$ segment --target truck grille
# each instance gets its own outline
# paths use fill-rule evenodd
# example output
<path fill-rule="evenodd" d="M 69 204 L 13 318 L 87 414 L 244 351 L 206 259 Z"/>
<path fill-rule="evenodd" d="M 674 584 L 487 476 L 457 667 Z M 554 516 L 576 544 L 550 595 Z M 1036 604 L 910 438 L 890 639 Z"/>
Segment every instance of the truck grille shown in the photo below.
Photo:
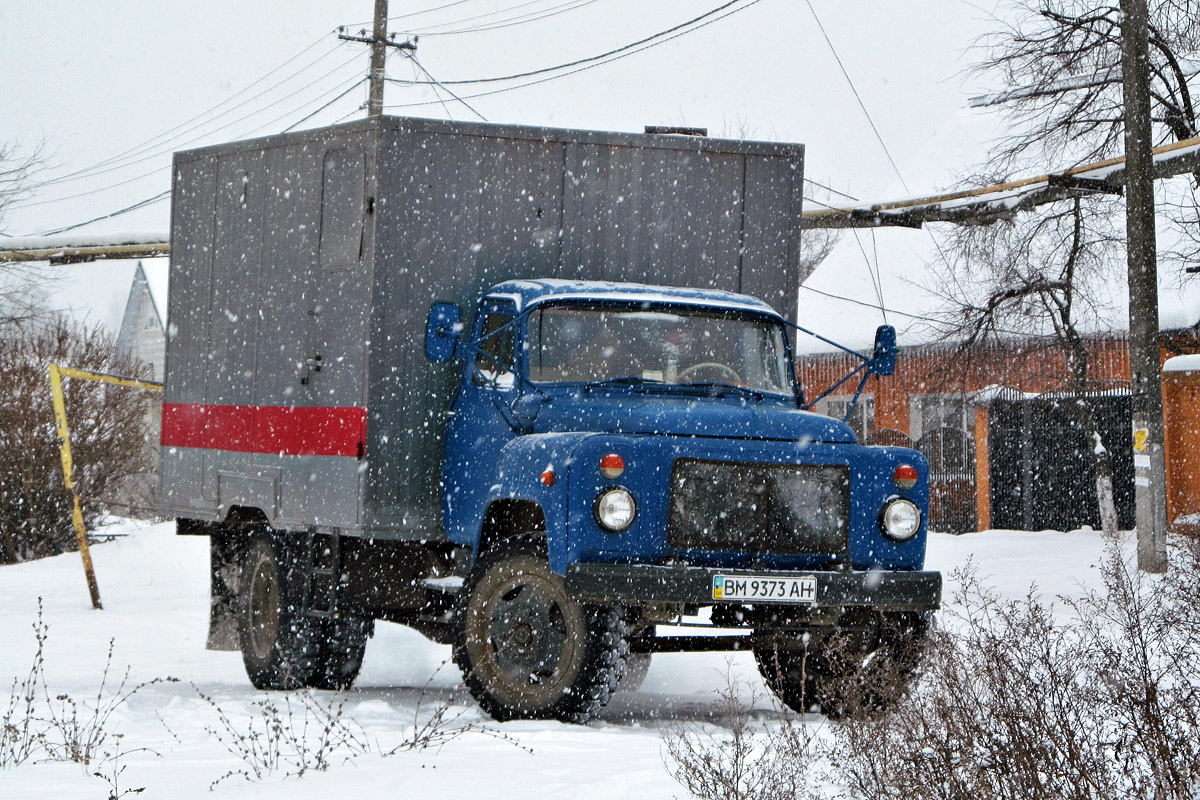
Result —
<path fill-rule="evenodd" d="M 843 466 L 760 464 L 679 459 L 674 462 L 671 481 L 671 500 L 668 536 L 671 547 L 766 553 L 811 553 L 836 555 L 847 547 L 847 523 L 849 512 L 849 471 Z"/>

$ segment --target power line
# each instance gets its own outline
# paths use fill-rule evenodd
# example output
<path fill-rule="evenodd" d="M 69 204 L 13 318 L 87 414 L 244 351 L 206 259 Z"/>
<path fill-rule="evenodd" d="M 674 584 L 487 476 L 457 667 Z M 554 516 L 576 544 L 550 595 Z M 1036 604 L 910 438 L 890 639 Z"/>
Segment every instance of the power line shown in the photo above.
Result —
<path fill-rule="evenodd" d="M 412 61 L 414 65 L 439 87 L 440 87 L 482 120 L 486 122 L 488 121 L 484 115 L 451 90 L 445 87 L 433 77 L 431 73 L 421 64 L 414 54 L 410 53 L 404 54 Z"/>
<path fill-rule="evenodd" d="M 809 9 L 855 97 L 884 153 L 906 192 L 911 193 L 904 178 L 864 103 L 853 81 L 847 71 L 810 0 L 804 0 Z M 929 229 L 924 229 L 931 240 L 943 263 L 949 266 L 949 260 L 937 239 Z M 881 312 L 883 308 L 881 300 L 880 306 Z"/>
<path fill-rule="evenodd" d="M 829 192 L 857 202 L 859 198 L 832 188 L 816 181 L 810 179 L 806 177 L 803 182 L 816 186 Z M 825 206 L 829 208 L 835 208 L 832 206 Z M 826 205 L 822 203 L 821 205 Z"/>
<path fill-rule="evenodd" d="M 92 223 L 122 215 L 158 202 L 170 196 L 170 189 L 136 202 L 121 209 L 83 221 L 44 232 L 40 235 L 53 235 L 82 227 Z M 317 109 L 286 128 L 284 132 L 288 131 L 319 113 L 332 105 L 365 81 L 366 77 L 357 77 L 349 87 Z M 156 170 L 122 183 L 127 183 L 154 174 L 161 170 Z M 272 124 L 283 117 L 279 117 L 267 124 Z M 330 93 L 327 92 L 316 99 L 320 99 Z"/>
<path fill-rule="evenodd" d="M 894 314 L 912 319 L 928 322 L 935 324 L 943 324 L 944 321 L 930 317 L 906 312 L 893 309 L 886 309 L 855 299 L 838 295 L 801 284 L 800 288 L 829 298 L 847 302 L 876 310 L 887 311 Z"/>
<path fill-rule="evenodd" d="M 419 35 L 427 37 L 457 35 L 484 32 L 506 28 L 536 22 L 581 8 L 597 2 L 597 0 L 571 0 L 569 2 L 517 16 L 456 30 L 422 30 Z M 531 0 L 531 2 L 518 5 L 506 10 L 511 11 L 526 5 L 533 4 L 544 0 Z M 478 15 L 482 17 L 491 16 L 501 12 L 492 12 L 492 14 Z M 446 23 L 435 27 L 443 27 L 456 23 Z M 468 20 L 459 20 L 463 22 Z"/>
<path fill-rule="evenodd" d="M 450 108 L 448 103 L 442 98 L 442 90 L 439 90 L 436 86 L 432 90 L 434 95 L 441 101 L 441 105 L 447 117 L 452 120 L 455 119 L 454 115 Z M 415 61 L 412 65 L 412 71 L 415 79 L 419 76 L 420 72 Z M 443 90 L 448 92 L 450 90 Z"/>
<path fill-rule="evenodd" d="M 511 81 L 566 69 L 603 60 L 649 43 L 687 27 L 738 4 L 745 0 L 729 0 L 729 1 L 687 21 L 644 38 L 600 54 L 549 67 L 509 75 L 470 79 L 442 81 L 438 85 L 462 85 Z M 408 81 L 397 79 L 388 79 L 393 82 L 404 84 L 427 85 L 433 83 L 428 81 Z M 755 4 L 761 0 L 752 0 L 737 11 L 743 10 Z M 704 26 L 697 26 L 694 30 Z"/>
<path fill-rule="evenodd" d="M 910 191 L 902 175 L 864 103 L 853 81 L 847 71 L 810 0 L 804 0 L 808 7 L 835 59 L 850 87 L 874 134 L 884 151 L 906 192 Z"/>
<path fill-rule="evenodd" d="M 501 15 L 522 8 L 547 2 L 545 0 L 528 0 L 515 5 L 471 16 L 448 22 L 436 23 L 424 27 L 419 31 L 414 28 L 412 32 L 427 36 L 435 34 L 431 33 L 436 29 Z M 579 0 L 569 0 L 564 6 L 581 1 Z M 540 11 L 531 13 L 540 13 L 548 9 L 541 9 Z"/>
<path fill-rule="evenodd" d="M 116 211 L 81 222 L 43 232 L 44 236 L 53 235 L 69 231 L 96 222 L 122 215 L 158 202 L 170 196 L 170 189 L 151 197 L 137 202 L 131 205 Z"/>
<path fill-rule="evenodd" d="M 763 0 L 750 0 L 746 5 L 736 8 L 687 30 L 680 31 L 671 36 L 651 42 L 631 51 L 623 52 L 605 61 L 589 63 L 567 72 L 509 87 L 467 95 L 463 99 L 474 99 L 526 88 L 568 76 L 625 58 L 671 41 L 720 21 L 725 18 L 754 6 Z M 389 105 L 385 108 L 411 108 L 437 104 L 438 101 L 424 101 L 419 102 Z M 399 81 L 395 79 L 388 79 L 389 81 L 402 84 L 411 82 Z M 729 3 L 725 7 L 733 4 Z"/>
<path fill-rule="evenodd" d="M 191 125 L 179 135 L 183 135 L 207 123 L 192 125 L 266 80 L 317 46 L 325 38 L 324 33 L 322 37 L 311 43 L 282 63 L 250 84 L 206 110 L 122 152 L 101 161 L 67 174 L 38 183 L 34 188 L 38 188 L 78 179 L 80 177 L 111 171 L 111 169 L 99 169 L 146 151 L 154 144 L 185 127 Z M 336 50 L 335 46 L 267 90 L 271 91 L 307 70 Z M 210 122 L 262 96 L 262 92 L 208 120 Z M 146 160 L 140 160 L 111 168 L 116 169 Z M 157 155 L 159 151 L 146 158 Z"/>
<path fill-rule="evenodd" d="M 307 84 L 276 100 L 224 125 L 175 145 L 181 148 L 198 142 L 263 112 L 288 100 L 341 70 L 359 58 L 355 55 Z M 92 195 L 125 185 L 158 173 L 167 167 L 155 168 L 128 179 L 90 190 L 50 199 L 24 203 L 13 204 L 12 208 L 29 208 Z M 292 109 L 284 114 L 241 134 L 243 136 L 249 135 L 275 123 L 296 109 Z M 331 92 L 345 85 L 340 83 Z M 325 97 L 328 91 L 317 98 Z"/>
<path fill-rule="evenodd" d="M 357 79 L 347 88 L 331 100 L 324 104 L 319 108 L 287 127 L 281 132 L 289 132 L 301 124 L 340 100 L 363 83 L 369 79 L 365 76 Z"/>
<path fill-rule="evenodd" d="M 876 295 L 879 310 L 885 313 L 882 292 L 881 282 L 863 245 L 857 230 L 852 231 L 854 238 L 867 266 L 868 274 L 871 280 L 873 289 Z"/>

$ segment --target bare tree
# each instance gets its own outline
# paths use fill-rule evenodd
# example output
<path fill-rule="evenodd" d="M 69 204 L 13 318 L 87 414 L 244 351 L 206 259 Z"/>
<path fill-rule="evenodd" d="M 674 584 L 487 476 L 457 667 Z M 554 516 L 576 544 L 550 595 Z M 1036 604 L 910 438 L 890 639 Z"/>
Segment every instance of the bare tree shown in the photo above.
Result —
<path fill-rule="evenodd" d="M 951 232 L 946 262 L 932 265 L 933 276 L 927 288 L 941 298 L 939 331 L 957 344 L 962 369 L 971 369 L 971 355 L 1015 338 L 1040 338 L 1065 353 L 1068 391 L 1078 399 L 1071 406 L 1075 420 L 1094 447 L 1098 505 L 1105 532 L 1115 532 L 1117 525 L 1109 457 L 1089 407 L 1079 399 L 1089 389 L 1090 355 L 1085 334 L 1104 328 L 1105 313 L 1111 311 L 1111 283 L 1122 244 L 1120 232 L 1114 228 L 1109 200 L 1096 198 L 1076 198 L 1038 214 L 1021 215 L 1015 221 L 988 226 L 958 227 Z"/>
<path fill-rule="evenodd" d="M 1001 107 L 1011 130 L 997 142 L 989 162 L 1005 174 L 1031 161 L 1039 166 L 1080 164 L 1123 154 L 1124 112 L 1121 76 L 1121 12 L 1118 3 L 1089 0 L 1017 0 L 1009 5 L 1001 28 L 978 42 L 984 56 L 972 70 L 999 91 L 990 102 Z M 1187 139 L 1198 135 L 1198 91 L 1200 87 L 1200 3 L 1195 0 L 1149 0 L 1149 43 L 1151 104 L 1155 144 Z M 1166 215 L 1179 232 L 1178 243 L 1161 254 L 1185 266 L 1200 258 L 1200 173 L 1197 169 L 1187 187 L 1178 186 L 1178 194 L 1164 204 Z"/>
<path fill-rule="evenodd" d="M 47 297 L 38 272 L 25 263 L 0 264 L 0 327 L 31 321 L 44 313 Z M 4 233 L 6 214 L 13 204 L 27 197 L 31 190 L 31 179 L 44 164 L 42 147 L 35 147 L 24 152 L 17 145 L 0 143 L 0 234 Z"/>
<path fill-rule="evenodd" d="M 1093 0 L 1017 0 L 1009 6 L 1009 22 L 980 41 L 985 56 L 973 69 L 986 80 L 1000 83 L 999 95 L 993 100 L 1002 106 L 1013 132 L 1002 139 L 993 155 L 1009 166 L 1026 155 L 1054 163 L 1091 161 L 1122 154 L 1124 126 L 1121 75 L 1121 13 L 1118 3 L 1097 3 Z M 1200 4 L 1192 0 L 1150 0 L 1150 39 L 1152 113 L 1159 141 L 1182 140 L 1197 135 L 1197 111 L 1194 93 L 1200 82 Z"/>

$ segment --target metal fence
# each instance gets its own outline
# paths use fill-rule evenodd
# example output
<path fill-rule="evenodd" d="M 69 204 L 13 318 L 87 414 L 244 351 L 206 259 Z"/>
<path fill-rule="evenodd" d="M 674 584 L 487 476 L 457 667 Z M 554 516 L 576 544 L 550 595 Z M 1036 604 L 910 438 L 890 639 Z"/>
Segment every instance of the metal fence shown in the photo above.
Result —
<path fill-rule="evenodd" d="M 1094 444 L 1083 432 L 1078 404 L 1090 409 L 1103 444 L 1111 456 L 1115 501 L 1120 527 L 1127 529 L 1134 526 L 1134 497 L 1130 397 L 1127 385 L 1089 391 L 1081 396 L 1059 391 L 1030 398 L 1012 390 L 992 401 L 989 408 L 988 435 L 991 523 L 993 527 L 1023 530 L 1071 530 L 1087 525 L 1100 528 L 1100 517 L 1096 498 Z"/>

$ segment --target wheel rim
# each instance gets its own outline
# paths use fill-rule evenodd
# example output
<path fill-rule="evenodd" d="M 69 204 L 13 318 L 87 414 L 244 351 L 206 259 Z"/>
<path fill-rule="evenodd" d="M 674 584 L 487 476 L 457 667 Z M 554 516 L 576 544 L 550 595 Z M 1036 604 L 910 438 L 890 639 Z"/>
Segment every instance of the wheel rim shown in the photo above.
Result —
<path fill-rule="evenodd" d="M 498 669 L 514 684 L 525 685 L 543 684 L 552 680 L 559 670 L 567 632 L 563 610 L 554 597 L 535 581 L 520 578 L 500 594 L 493 606 L 489 622 L 489 647 Z"/>
<path fill-rule="evenodd" d="M 467 647 L 476 677 L 484 683 L 489 694 L 507 708 L 526 713 L 535 713 L 556 703 L 574 681 L 579 668 L 580 649 L 586 636 L 586 626 L 579 607 L 570 600 L 560 582 L 533 560 L 519 560 L 501 565 L 486 576 L 477 587 L 477 601 L 467 615 Z"/>
<path fill-rule="evenodd" d="M 265 556 L 257 562 L 251 584 L 249 602 L 249 627 L 251 651 L 259 660 L 268 658 L 276 641 L 279 616 L 279 594 L 274 565 Z"/>

